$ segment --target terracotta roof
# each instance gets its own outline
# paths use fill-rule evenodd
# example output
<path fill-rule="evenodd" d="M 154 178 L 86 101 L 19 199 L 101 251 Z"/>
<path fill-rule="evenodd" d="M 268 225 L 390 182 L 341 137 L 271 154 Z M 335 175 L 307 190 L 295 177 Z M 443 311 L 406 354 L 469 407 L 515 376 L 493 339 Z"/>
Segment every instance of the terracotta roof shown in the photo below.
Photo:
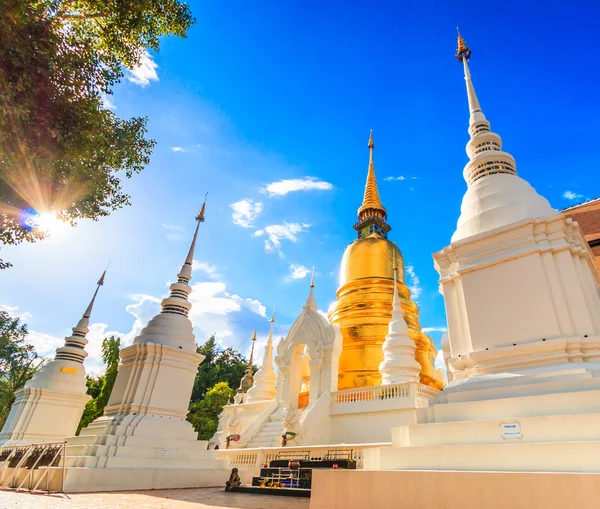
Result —
<path fill-rule="evenodd" d="M 600 198 L 562 211 L 565 215 L 578 223 L 588 243 L 600 240 Z"/>

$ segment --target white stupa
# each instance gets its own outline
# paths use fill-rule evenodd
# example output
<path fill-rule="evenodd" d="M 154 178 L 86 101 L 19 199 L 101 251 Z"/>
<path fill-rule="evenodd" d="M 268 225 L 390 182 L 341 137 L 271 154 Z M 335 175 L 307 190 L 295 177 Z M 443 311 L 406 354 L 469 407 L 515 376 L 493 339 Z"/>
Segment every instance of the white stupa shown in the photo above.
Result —
<path fill-rule="evenodd" d="M 273 328 L 275 320 L 273 311 L 270 323 L 270 327 L 268 339 L 265 349 L 262 364 L 254 376 L 254 383 L 247 394 L 247 402 L 274 400 L 276 393 L 276 383 L 277 377 L 274 369 L 273 360 Z"/>
<path fill-rule="evenodd" d="M 104 282 L 106 270 L 99 280 L 92 299 L 82 317 L 73 329 L 72 335 L 66 338 L 64 346 L 57 348 L 54 359 L 45 364 L 23 387 L 15 393 L 16 398 L 0 435 L 0 445 L 22 445 L 30 443 L 53 442 L 63 441 L 67 437 L 75 434 L 86 404 L 90 397 L 87 393 L 85 371 L 83 363 L 88 354 L 84 349 L 88 342 L 86 336 L 89 330 L 89 320 L 98 291 Z"/>
<path fill-rule="evenodd" d="M 186 419 L 190 397 L 198 366 L 204 357 L 197 352 L 192 323 L 188 317 L 191 305 L 187 298 L 191 292 L 192 264 L 199 227 L 204 220 L 205 204 L 196 219 L 197 225 L 189 252 L 175 282 L 170 287 L 170 295 L 162 301 L 160 313 L 152 319 L 130 346 L 121 350 L 121 360 L 116 381 L 103 415 L 81 431 L 80 436 L 68 438 L 67 461 L 68 466 L 65 483 L 65 491 L 109 491 L 123 489 L 144 489 L 213 486 L 220 485 L 227 476 L 226 463 L 216 459 L 216 453 L 207 450 L 207 442 L 197 440 L 197 434 Z"/>
<path fill-rule="evenodd" d="M 384 360 L 380 365 L 379 370 L 382 375 L 382 384 L 393 384 L 405 382 L 418 382 L 421 368 L 419 363 L 415 360 L 416 346 L 409 334 L 408 327 L 405 321 L 398 296 L 397 286 L 397 268 L 395 263 L 393 268 L 394 276 L 395 289 L 392 306 L 392 317 L 389 324 L 389 330 L 382 347 L 384 355 Z"/>
<path fill-rule="evenodd" d="M 600 472 L 600 279 L 594 268 L 593 256 L 577 224 L 556 211 L 523 180 L 517 176 L 513 157 L 502 151 L 499 137 L 491 132 L 477 100 L 467 64 L 471 53 L 459 34 L 458 58 L 464 65 L 471 116 L 467 152 L 471 159 L 463 172 L 468 185 L 457 229 L 450 245 L 433 255 L 446 307 L 449 352 L 444 352 L 450 382 L 414 424 L 392 429 L 393 447 L 381 449 L 364 463 L 366 468 L 386 470 L 421 470 L 555 472 Z M 495 480 L 483 476 L 476 481 L 481 491 L 491 487 Z"/>

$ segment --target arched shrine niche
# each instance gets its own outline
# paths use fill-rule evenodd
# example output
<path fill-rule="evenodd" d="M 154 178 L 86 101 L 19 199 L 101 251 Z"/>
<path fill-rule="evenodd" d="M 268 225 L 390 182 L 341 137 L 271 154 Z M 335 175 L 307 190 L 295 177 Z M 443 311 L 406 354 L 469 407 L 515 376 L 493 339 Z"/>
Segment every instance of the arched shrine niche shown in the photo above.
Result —
<path fill-rule="evenodd" d="M 302 313 L 292 326 L 286 338 L 281 341 L 277 348 L 277 356 L 275 360 L 278 366 L 279 378 L 277 389 L 277 400 L 290 408 L 300 409 L 312 406 L 321 397 L 323 393 L 337 389 L 337 377 L 338 361 L 341 350 L 341 335 L 336 327 L 331 326 L 327 320 L 315 310 L 305 305 Z"/>

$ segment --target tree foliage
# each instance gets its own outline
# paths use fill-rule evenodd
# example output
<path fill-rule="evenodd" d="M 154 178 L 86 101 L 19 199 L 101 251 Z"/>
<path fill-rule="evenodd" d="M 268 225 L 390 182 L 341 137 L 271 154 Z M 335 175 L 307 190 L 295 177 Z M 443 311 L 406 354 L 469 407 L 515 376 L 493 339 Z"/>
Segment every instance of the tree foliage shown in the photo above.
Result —
<path fill-rule="evenodd" d="M 41 366 L 42 360 L 36 352 L 33 346 L 24 342 L 27 335 L 27 326 L 21 322 L 19 318 L 10 316 L 6 311 L 0 309 L 0 430 L 4 424 L 15 398 L 15 392 L 23 387 Z"/>
<path fill-rule="evenodd" d="M 233 397 L 235 392 L 227 382 L 218 382 L 211 388 L 207 392 L 205 396 L 202 400 L 191 402 L 187 419 L 198 433 L 198 440 L 208 440 L 213 436 L 217 429 L 219 416 L 223 408 L 227 403 L 228 399 Z"/>
<path fill-rule="evenodd" d="M 198 372 L 193 388 L 191 400 L 194 401 L 204 398 L 210 388 L 219 382 L 227 382 L 230 387 L 236 389 L 247 368 L 247 361 L 242 354 L 230 347 L 224 350 L 219 349 L 217 345 L 215 336 L 213 335 L 202 345 L 198 347 L 197 352 L 205 356 L 204 361 L 199 365 Z M 257 368 L 253 366 L 255 372 Z"/>
<path fill-rule="evenodd" d="M 97 378 L 87 377 L 88 394 L 93 397 L 87 403 L 78 427 L 77 433 L 103 414 L 104 409 L 107 404 L 118 373 L 118 369 L 120 350 L 120 338 L 111 337 L 105 338 L 102 344 L 102 358 L 106 366 L 105 374 Z"/>
<path fill-rule="evenodd" d="M 123 68 L 135 68 L 149 49 L 158 51 L 160 37 L 164 35 L 184 36 L 194 20 L 187 4 L 174 0 L 3 0 L 0 4 L 0 243 L 11 244 L 43 238 L 44 232 L 23 226 L 22 213 L 30 208 L 40 213 L 53 212 L 72 223 L 83 218 L 97 219 L 130 203 L 130 198 L 122 189 L 121 178 L 140 172 L 147 163 L 155 142 L 146 138 L 146 118 L 121 119 L 103 106 L 103 96 L 111 94 L 113 86 L 123 77 Z M 8 264 L 0 262 L 0 269 Z"/>
<path fill-rule="evenodd" d="M 187 420 L 191 422 L 198 434 L 198 439 L 207 440 L 211 438 L 217 429 L 219 416 L 228 399 L 233 397 L 248 366 L 248 362 L 242 354 L 230 347 L 223 350 L 218 347 L 214 334 L 202 345 L 196 351 L 206 357 L 198 368 L 198 372 L 194 383 Z M 253 365 L 253 371 L 256 372 L 257 367 Z"/>

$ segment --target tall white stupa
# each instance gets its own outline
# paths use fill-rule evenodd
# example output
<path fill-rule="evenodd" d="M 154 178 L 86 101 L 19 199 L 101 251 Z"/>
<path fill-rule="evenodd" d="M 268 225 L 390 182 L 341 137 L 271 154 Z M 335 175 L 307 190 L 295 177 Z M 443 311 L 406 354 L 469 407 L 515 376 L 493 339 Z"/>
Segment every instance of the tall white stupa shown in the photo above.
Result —
<path fill-rule="evenodd" d="M 207 451 L 207 441 L 197 441 L 197 433 L 186 419 L 191 394 L 198 367 L 203 358 L 197 351 L 192 324 L 188 316 L 191 306 L 188 297 L 191 292 L 192 262 L 200 224 L 204 221 L 205 203 L 197 217 L 196 228 L 188 254 L 175 282 L 170 287 L 170 295 L 162 301 L 160 313 L 150 320 L 131 346 L 122 349 L 118 375 L 103 415 L 81 431 L 80 436 L 67 439 L 67 470 L 65 482 L 65 491 L 109 491 L 123 489 L 146 489 L 213 486 L 220 485 L 227 476 L 226 463 L 216 459 L 215 451 Z"/>
<path fill-rule="evenodd" d="M 500 137 L 492 132 L 477 99 L 467 63 L 471 53 L 459 33 L 457 57 L 464 67 L 470 113 L 468 153 L 470 160 L 463 171 L 467 186 L 457 227 L 450 245 L 433 255 L 446 307 L 449 352 L 444 352 L 451 381 L 419 418 L 419 422 L 392 430 L 393 447 L 382 449 L 366 463 L 367 468 L 390 469 L 558 472 L 600 472 L 600 279 L 594 268 L 593 256 L 577 224 L 556 211 L 524 180 L 517 176 L 513 156 L 503 151 Z"/>
<path fill-rule="evenodd" d="M 75 434 L 86 404 L 90 397 L 87 393 L 85 371 L 83 363 L 88 354 L 84 349 L 88 342 L 86 336 L 89 331 L 89 320 L 98 291 L 104 282 L 106 270 L 99 280 L 92 299 L 82 317 L 72 331 L 72 335 L 66 338 L 64 346 L 57 348 L 55 358 L 48 362 L 19 390 L 15 394 L 16 398 L 0 435 L 0 445 L 23 445 L 33 443 L 64 441 L 67 437 Z"/>

